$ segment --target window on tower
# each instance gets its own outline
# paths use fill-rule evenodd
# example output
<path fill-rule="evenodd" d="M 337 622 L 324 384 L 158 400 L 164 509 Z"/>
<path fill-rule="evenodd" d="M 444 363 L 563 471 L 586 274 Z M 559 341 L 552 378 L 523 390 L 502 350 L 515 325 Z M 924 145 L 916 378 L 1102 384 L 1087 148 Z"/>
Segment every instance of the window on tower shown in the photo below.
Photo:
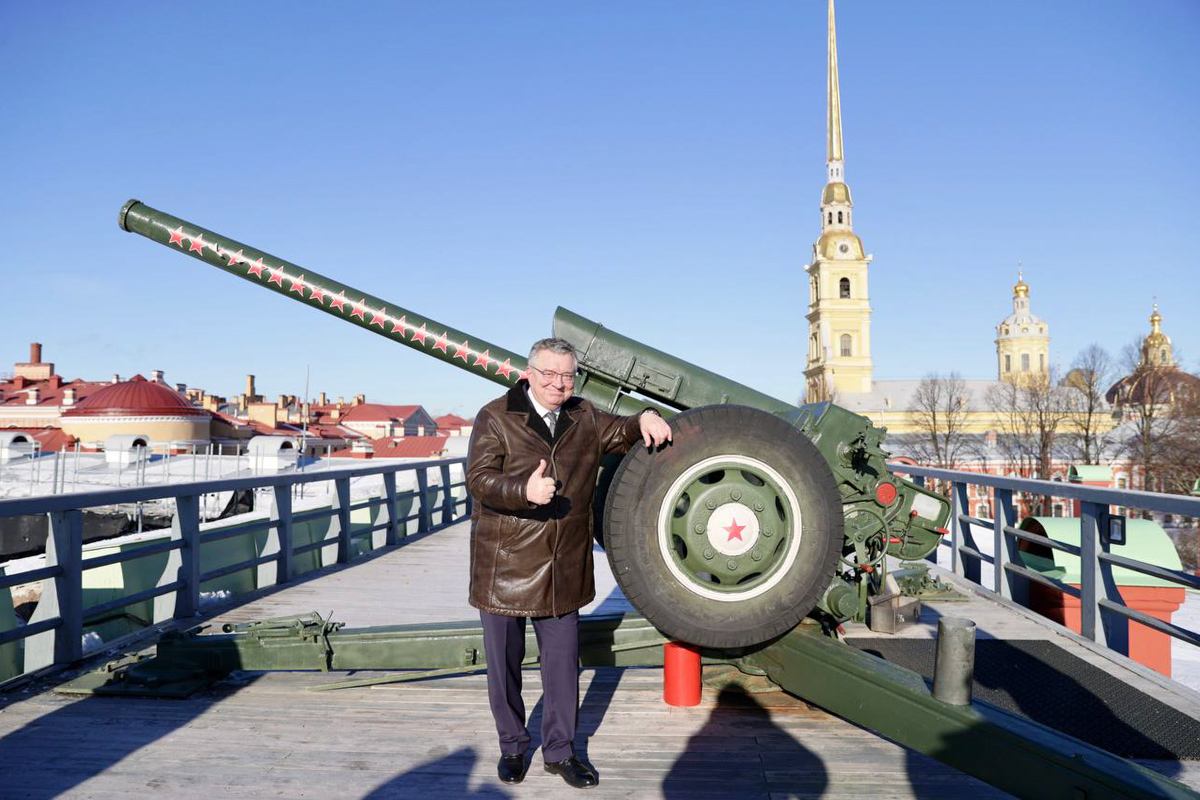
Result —
<path fill-rule="evenodd" d="M 1045 366 L 1045 354 L 1040 352 L 1039 357 L 1039 370 L 1044 372 L 1046 367 Z"/>
<path fill-rule="evenodd" d="M 1011 355 L 1007 353 L 1004 357 L 1004 370 L 1006 373 L 1011 372 Z"/>
<path fill-rule="evenodd" d="M 832 224 L 833 219 L 833 215 L 832 212 L 828 212 L 827 218 L 828 222 L 828 224 Z"/>
<path fill-rule="evenodd" d="M 842 357 L 850 357 L 852 354 L 852 338 L 850 334 L 843 334 L 840 338 L 840 353 Z"/>
<path fill-rule="evenodd" d="M 1021 367 L 1023 372 L 1028 372 L 1030 369 L 1030 359 L 1029 354 L 1021 354 Z"/>
<path fill-rule="evenodd" d="M 842 277 L 839 282 L 839 286 L 840 298 L 846 299 L 851 297 L 850 282 L 848 278 Z"/>
<path fill-rule="evenodd" d="M 844 222 L 843 216 L 843 212 L 838 210 L 837 215 L 838 223 L 840 224 Z"/>

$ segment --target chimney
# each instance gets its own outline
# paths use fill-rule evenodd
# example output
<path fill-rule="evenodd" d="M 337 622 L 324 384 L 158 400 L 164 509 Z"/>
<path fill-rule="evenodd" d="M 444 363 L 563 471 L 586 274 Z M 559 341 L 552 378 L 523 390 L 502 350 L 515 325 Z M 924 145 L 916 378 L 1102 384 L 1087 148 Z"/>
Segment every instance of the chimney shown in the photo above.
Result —
<path fill-rule="evenodd" d="M 247 402 L 252 402 L 251 398 L 255 395 L 255 375 L 249 374 L 246 378 L 246 388 Z"/>
<path fill-rule="evenodd" d="M 360 394 L 355 395 L 354 405 L 359 405 L 365 403 L 365 394 Z"/>
<path fill-rule="evenodd" d="M 35 405 L 39 403 L 40 397 L 40 392 L 38 387 L 34 386 L 29 390 L 27 395 L 26 404 L 31 405 Z"/>
<path fill-rule="evenodd" d="M 340 407 L 344 405 L 344 397 L 340 396 L 339 397 L 337 403 L 338 406 Z"/>
<path fill-rule="evenodd" d="M 150 380 L 153 382 L 163 382 L 163 376 L 164 374 L 162 370 L 156 370 L 151 370 L 151 375 Z"/>
<path fill-rule="evenodd" d="M 76 390 L 72 387 L 66 387 L 63 394 L 62 405 L 66 406 L 74 404 L 76 399 Z"/>
<path fill-rule="evenodd" d="M 113 374 L 111 383 L 115 384 L 120 382 L 120 376 L 117 374 Z"/>
<path fill-rule="evenodd" d="M 34 364 L 41 363 L 42 345 L 41 343 L 30 343 L 30 362 Z"/>
<path fill-rule="evenodd" d="M 323 391 L 319 392 L 318 405 L 322 406 L 326 405 L 326 393 Z"/>
<path fill-rule="evenodd" d="M 187 387 L 185 383 L 175 383 L 175 389 L 178 393 L 186 395 Z"/>

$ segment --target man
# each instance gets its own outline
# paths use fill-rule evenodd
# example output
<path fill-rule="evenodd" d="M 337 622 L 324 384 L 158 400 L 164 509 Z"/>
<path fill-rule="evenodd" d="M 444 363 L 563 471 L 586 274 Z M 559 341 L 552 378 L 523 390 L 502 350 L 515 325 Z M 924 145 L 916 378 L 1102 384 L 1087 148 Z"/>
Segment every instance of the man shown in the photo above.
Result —
<path fill-rule="evenodd" d="M 577 364 L 573 346 L 556 338 L 537 341 L 529 354 L 529 381 L 523 379 L 506 394 L 483 407 L 474 420 L 467 466 L 467 488 L 476 502 L 472 516 L 470 604 L 479 609 L 484 632 L 489 698 L 500 741 L 499 778 L 506 783 L 519 783 L 525 775 L 525 753 L 530 740 L 521 693 L 521 663 L 525 655 L 525 618 L 532 618 L 540 653 L 543 694 L 542 747 L 546 771 L 562 776 L 571 787 L 584 788 L 596 785 L 598 777 L 575 757 L 573 746 L 578 708 L 578 610 L 593 600 L 593 497 L 602 455 L 625 452 L 640 438 L 648 448 L 671 440 L 670 426 L 651 409 L 627 418 L 609 414 L 572 395 Z"/>

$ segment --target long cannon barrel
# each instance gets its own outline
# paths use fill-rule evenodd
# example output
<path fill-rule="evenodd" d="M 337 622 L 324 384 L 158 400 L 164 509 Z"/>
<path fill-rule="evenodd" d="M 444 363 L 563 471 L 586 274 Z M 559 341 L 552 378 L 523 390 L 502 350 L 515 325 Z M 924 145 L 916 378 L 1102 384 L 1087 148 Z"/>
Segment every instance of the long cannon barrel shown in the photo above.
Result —
<path fill-rule="evenodd" d="M 150 207 L 135 199 L 122 206 L 118 222 L 123 231 L 133 232 L 251 282 L 479 376 L 509 387 L 528 375 L 526 358 L 516 353 L 228 237 Z M 574 392 L 600 407 L 618 414 L 630 414 L 651 405 L 666 413 L 712 404 L 744 404 L 778 414 L 794 410 L 794 406 L 604 328 L 561 307 L 554 316 L 554 332 L 576 346 L 581 375 Z M 631 396 L 634 392 L 650 400 Z"/>
<path fill-rule="evenodd" d="M 526 375 L 527 363 L 523 356 L 305 268 L 146 205 L 137 200 L 130 200 L 122 207 L 119 217 L 120 227 L 191 256 L 231 274 L 322 311 L 502 385 L 510 386 Z"/>

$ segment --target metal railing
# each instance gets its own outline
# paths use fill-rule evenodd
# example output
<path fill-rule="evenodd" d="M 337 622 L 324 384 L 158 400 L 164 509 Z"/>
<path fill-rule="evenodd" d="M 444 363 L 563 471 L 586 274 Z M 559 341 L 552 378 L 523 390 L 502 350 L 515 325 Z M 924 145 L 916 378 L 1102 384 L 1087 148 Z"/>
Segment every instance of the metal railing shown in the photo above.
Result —
<path fill-rule="evenodd" d="M 338 564 L 348 563 L 354 557 L 356 540 L 386 530 L 385 545 L 398 545 L 408 534 L 409 523 L 416 521 L 416 533 L 429 532 L 465 519 L 472 511 L 464 480 L 451 483 L 451 467 L 465 464 L 465 458 L 439 460 L 171 484 L 0 500 L 0 518 L 46 514 L 49 520 L 44 566 L 9 574 L 0 571 L 0 590 L 42 580 L 42 593 L 29 623 L 0 633 L 0 646 L 25 639 L 24 673 L 70 664 L 83 656 L 83 634 L 87 621 L 140 602 L 155 600 L 155 626 L 197 615 L 202 582 L 274 563 L 276 586 L 296 578 L 295 556 L 336 544 Z M 141 503 L 169 498 L 176 502 L 169 539 L 150 542 L 113 553 L 85 558 L 83 552 L 83 510 L 100 506 Z M 83 571 L 155 556 L 167 553 L 167 564 L 155 586 L 96 605 L 83 606 Z M 269 490 L 275 499 L 268 519 L 249 520 L 215 530 L 201 531 L 200 498 L 208 493 Z M 202 572 L 200 553 L 206 543 L 267 531 L 263 555 Z M 326 481 L 333 482 L 331 506 L 292 513 L 293 491 L 305 484 Z M 297 546 L 293 538 L 295 524 L 325 517 L 331 521 L 322 538 Z M 351 480 L 377 475 L 383 479 L 378 496 L 351 501 Z M 382 507 L 376 523 L 351 528 L 351 512 L 361 509 Z M 415 472 L 416 488 L 397 492 L 397 473 Z M 401 518 L 397 509 L 406 501 L 411 513 Z M 429 470 L 439 471 L 440 483 L 430 483 Z M 442 498 L 436 508 L 430 501 L 440 489 Z"/>
<path fill-rule="evenodd" d="M 1159 619 L 1125 605 L 1113 576 L 1113 567 L 1120 567 L 1187 588 L 1200 589 L 1200 576 L 1114 554 L 1109 540 L 1110 506 L 1200 518 L 1200 498 L 984 474 L 892 463 L 889 468 L 923 485 L 928 478 L 949 484 L 952 507 L 950 534 L 951 568 L 955 574 L 981 584 L 983 564 L 991 564 L 994 591 L 1005 599 L 1025 604 L 1029 583 L 1045 585 L 1080 600 L 1081 634 L 1097 643 L 1127 654 L 1129 620 L 1200 647 L 1200 633 Z M 1014 493 L 1077 500 L 1080 504 L 1080 544 L 1076 546 L 1018 528 L 1013 500 Z M 1025 566 L 1019 553 L 1022 540 L 1080 558 L 1080 584 L 1078 588 Z M 990 487 L 994 492 L 993 521 L 970 515 L 968 486 Z M 992 536 L 992 556 L 980 551 L 973 529 L 986 528 Z"/>

